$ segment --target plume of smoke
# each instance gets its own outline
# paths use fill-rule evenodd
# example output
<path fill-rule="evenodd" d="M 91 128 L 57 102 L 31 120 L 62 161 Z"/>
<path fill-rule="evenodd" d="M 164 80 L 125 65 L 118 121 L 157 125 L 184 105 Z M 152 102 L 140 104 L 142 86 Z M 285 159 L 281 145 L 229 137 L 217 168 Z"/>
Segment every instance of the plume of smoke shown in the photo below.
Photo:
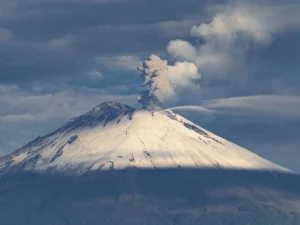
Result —
<path fill-rule="evenodd" d="M 200 71 L 205 79 L 225 79 L 230 77 L 234 74 L 242 74 L 247 64 L 247 53 L 251 44 L 258 44 L 263 45 L 270 44 L 275 34 L 283 30 L 295 27 L 299 27 L 300 23 L 299 10 L 299 6 L 284 6 L 286 7 L 241 4 L 229 5 L 222 7 L 221 12 L 217 12 L 209 23 L 203 23 L 198 26 L 191 27 L 191 36 L 201 40 L 201 44 L 195 45 L 181 39 L 170 41 L 167 47 L 167 51 L 177 62 L 173 66 L 168 64 L 167 60 L 162 60 L 157 56 L 153 55 L 138 68 L 146 90 L 140 93 L 137 100 L 146 108 L 151 109 L 159 107 L 163 103 L 175 98 L 179 90 L 184 88 L 193 83 L 194 80 L 200 79 Z"/>
<path fill-rule="evenodd" d="M 140 72 L 140 76 L 143 81 L 142 85 L 147 89 L 139 93 L 138 98 L 138 102 L 142 104 L 144 109 L 145 108 L 152 110 L 158 109 L 165 102 L 169 101 L 177 97 L 177 91 L 186 87 L 193 84 L 193 81 L 200 79 L 196 65 L 192 63 L 184 62 L 177 62 L 173 65 L 168 65 L 168 62 L 155 55 L 151 55 L 148 59 L 143 62 L 138 68 Z"/>
<path fill-rule="evenodd" d="M 291 6 L 280 7 L 276 6 L 251 5 L 245 4 L 239 4 L 231 5 L 231 4 L 222 8 L 221 12 L 217 12 L 209 23 L 203 23 L 198 26 L 193 26 L 191 30 L 191 36 L 201 40 L 201 44 L 195 46 L 184 40 L 176 40 L 170 41 L 167 47 L 167 52 L 177 60 L 183 60 L 195 63 L 205 78 L 220 78 L 225 79 L 231 77 L 232 74 L 240 74 L 239 70 L 247 65 L 247 53 L 251 45 L 267 45 L 271 43 L 275 34 L 289 28 L 299 26 L 299 7 Z"/>

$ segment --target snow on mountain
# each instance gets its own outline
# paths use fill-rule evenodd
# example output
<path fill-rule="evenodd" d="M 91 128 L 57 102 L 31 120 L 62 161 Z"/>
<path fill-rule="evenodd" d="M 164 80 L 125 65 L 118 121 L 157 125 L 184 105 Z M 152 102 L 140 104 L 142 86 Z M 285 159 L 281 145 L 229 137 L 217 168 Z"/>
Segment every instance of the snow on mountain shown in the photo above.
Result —
<path fill-rule="evenodd" d="M 85 114 L 73 119 L 57 130 L 43 137 L 39 137 L 13 153 L 0 159 L 0 170 L 6 171 L 32 170 L 39 171 L 49 170 L 85 172 L 93 170 L 122 169 L 129 167 L 146 168 L 173 168 L 186 167 L 209 168 L 227 168 L 259 170 L 284 171 L 288 170 L 268 161 L 249 151 L 217 136 L 169 110 L 160 111 L 137 110 L 128 106 L 113 102 L 107 102 L 101 104 Z"/>

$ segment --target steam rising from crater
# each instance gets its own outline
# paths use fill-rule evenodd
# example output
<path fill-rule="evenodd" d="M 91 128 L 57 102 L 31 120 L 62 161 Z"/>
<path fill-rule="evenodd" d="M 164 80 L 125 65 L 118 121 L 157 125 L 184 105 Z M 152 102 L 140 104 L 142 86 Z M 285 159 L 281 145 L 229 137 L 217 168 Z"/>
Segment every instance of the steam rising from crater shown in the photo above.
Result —
<path fill-rule="evenodd" d="M 177 62 L 173 65 L 168 65 L 168 62 L 155 55 L 151 55 L 148 59 L 143 62 L 138 68 L 140 72 L 140 76 L 143 81 L 142 85 L 147 89 L 139 93 L 138 98 L 138 102 L 142 104 L 144 108 L 152 110 L 158 109 L 164 103 L 171 100 L 176 99 L 178 91 L 191 85 L 195 83 L 195 81 L 200 79 L 201 77 L 195 64 L 187 62 Z"/>
<path fill-rule="evenodd" d="M 238 76 L 246 75 L 248 52 L 253 43 L 257 46 L 271 44 L 274 35 L 289 28 L 299 27 L 299 9 L 293 6 L 281 7 L 268 7 L 261 5 L 239 4 L 226 5 L 218 10 L 208 23 L 202 23 L 198 26 L 192 26 L 190 33 L 192 38 L 196 39 L 198 44 L 179 39 L 170 41 L 167 47 L 167 52 L 170 57 L 177 62 L 173 65 L 169 65 L 167 61 L 161 59 L 157 56 L 153 55 L 139 66 L 140 75 L 143 80 L 143 86 L 147 88 L 139 94 L 138 101 L 142 104 L 144 108 L 153 109 L 157 108 L 166 102 L 176 99 L 181 89 L 184 89 L 195 83 L 195 80 L 199 80 L 201 76 L 207 80 L 217 80 L 234 79 Z"/>

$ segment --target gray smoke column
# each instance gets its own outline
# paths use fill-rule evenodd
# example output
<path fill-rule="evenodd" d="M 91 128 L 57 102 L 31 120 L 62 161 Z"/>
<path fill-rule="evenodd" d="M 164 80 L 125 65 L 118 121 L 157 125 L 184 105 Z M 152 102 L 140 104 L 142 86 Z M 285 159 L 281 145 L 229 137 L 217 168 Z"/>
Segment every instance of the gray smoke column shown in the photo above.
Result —
<path fill-rule="evenodd" d="M 195 81 L 199 80 L 201 77 L 195 64 L 187 62 L 177 62 L 173 65 L 168 65 L 168 62 L 155 55 L 151 55 L 148 59 L 143 62 L 138 68 L 138 71 L 140 71 L 140 76 L 144 82 L 142 84 L 146 89 L 139 93 L 138 98 L 138 102 L 142 104 L 145 109 L 155 110 L 160 108 L 162 104 L 171 100 L 176 99 L 178 91 L 187 87 L 190 85 L 194 85 Z"/>

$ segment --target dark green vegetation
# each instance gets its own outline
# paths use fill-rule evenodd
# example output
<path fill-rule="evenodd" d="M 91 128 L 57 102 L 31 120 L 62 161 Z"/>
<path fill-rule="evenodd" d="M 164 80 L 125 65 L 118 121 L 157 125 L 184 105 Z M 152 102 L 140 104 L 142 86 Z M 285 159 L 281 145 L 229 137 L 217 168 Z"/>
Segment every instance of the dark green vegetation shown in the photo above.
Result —
<path fill-rule="evenodd" d="M 0 179 L 0 225 L 105 225 L 109 224 L 130 225 L 176 225 L 180 224 L 185 225 L 294 225 L 300 224 L 300 179 L 297 175 L 266 172 L 252 172 L 242 171 L 190 169 L 179 168 L 179 169 L 152 170 L 132 169 L 120 171 L 93 172 L 82 175 L 51 173 L 19 173 L 3 175 Z"/>

